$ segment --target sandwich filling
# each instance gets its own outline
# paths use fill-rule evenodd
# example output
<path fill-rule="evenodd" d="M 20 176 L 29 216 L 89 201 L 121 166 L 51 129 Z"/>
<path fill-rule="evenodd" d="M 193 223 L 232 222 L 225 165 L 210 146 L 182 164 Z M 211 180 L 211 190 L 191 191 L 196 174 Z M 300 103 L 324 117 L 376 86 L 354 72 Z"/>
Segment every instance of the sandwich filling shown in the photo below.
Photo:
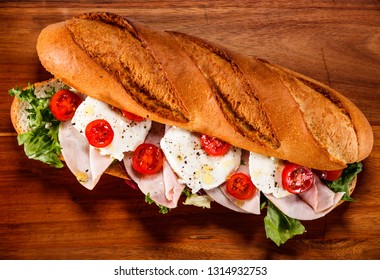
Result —
<path fill-rule="evenodd" d="M 132 183 L 145 194 L 147 201 L 154 202 L 166 211 L 177 206 L 183 193 L 188 194 L 185 203 L 209 208 L 212 200 L 232 210 L 245 213 L 260 214 L 263 198 L 268 199 L 268 208 L 276 206 L 271 219 L 267 217 L 265 221 L 268 232 L 275 222 L 276 212 L 286 216 L 298 227 L 294 234 L 301 234 L 303 230 L 297 220 L 312 220 L 323 216 L 330 212 L 342 199 L 349 200 L 349 185 L 351 180 L 362 169 L 360 164 L 351 165 L 343 171 L 331 172 L 314 170 L 278 159 L 243 150 L 210 136 L 154 122 L 115 108 L 91 97 L 86 97 L 57 80 L 52 80 L 42 87 L 29 87 L 25 90 L 14 89 L 9 92 L 18 97 L 26 113 L 23 120 L 29 123 L 29 128 L 18 136 L 19 143 L 24 145 L 25 150 L 30 158 L 38 159 L 57 167 L 62 165 L 46 160 L 42 156 L 54 143 L 56 156 L 62 155 L 68 167 L 82 185 L 88 189 L 93 189 L 109 166 L 115 161 L 122 163 Z M 55 116 L 58 112 L 73 113 L 66 119 L 58 120 Z M 73 103 L 72 93 L 80 98 L 80 102 Z M 282 243 L 269 234 L 270 238 Z M 43 128 L 43 135 L 37 132 Z M 52 101 L 55 94 L 60 96 Z M 47 142 L 48 137 L 53 144 Z"/>

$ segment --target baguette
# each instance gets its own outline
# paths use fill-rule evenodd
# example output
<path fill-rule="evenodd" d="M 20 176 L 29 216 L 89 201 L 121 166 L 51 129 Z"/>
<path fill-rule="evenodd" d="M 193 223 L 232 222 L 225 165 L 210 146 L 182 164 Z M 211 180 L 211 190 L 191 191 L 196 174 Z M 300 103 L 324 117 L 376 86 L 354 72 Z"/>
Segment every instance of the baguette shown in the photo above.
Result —
<path fill-rule="evenodd" d="M 58 79 L 84 93 L 114 106 L 148 118 L 154 121 L 217 137 L 237 147 L 257 153 L 263 154 L 317 169 L 326 170 L 343 169 L 347 164 L 361 161 L 369 155 L 373 145 L 373 133 L 369 123 L 361 111 L 344 96 L 322 84 L 302 75 L 263 60 L 238 54 L 218 45 L 182 33 L 157 31 L 118 15 L 107 13 L 90 13 L 46 27 L 38 38 L 37 49 L 42 65 Z"/>
<path fill-rule="evenodd" d="M 103 172 L 131 181 L 130 185 L 140 189 L 146 196 L 146 201 L 154 201 L 162 210 L 175 208 L 186 187 L 193 192 L 184 203 L 208 208 L 211 200 L 240 213 L 261 214 L 262 194 L 267 198 L 268 212 L 264 220 L 267 236 L 279 245 L 291 237 L 304 231 L 298 220 L 313 220 L 324 216 L 350 197 L 357 183 L 357 175 L 361 170 L 360 162 L 368 156 L 373 147 L 373 134 L 370 124 L 361 111 L 343 95 L 324 85 L 305 76 L 264 60 L 239 54 L 219 45 L 183 33 L 158 31 L 118 15 L 107 13 L 90 13 L 46 27 L 38 38 L 37 51 L 42 64 L 55 78 L 34 85 L 32 100 L 39 99 L 41 94 L 51 94 L 67 86 L 79 96 L 83 94 L 94 98 L 88 98 L 78 108 L 70 122 L 61 121 L 56 131 L 54 118 L 38 125 L 43 128 L 38 135 L 44 137 L 46 126 L 55 131 L 59 140 L 60 159 L 66 161 L 68 167 L 82 185 L 91 190 L 95 186 Z M 83 121 L 88 127 L 88 120 L 84 120 L 96 110 L 91 102 L 102 103 L 97 100 L 148 119 L 145 124 L 140 124 L 147 133 L 142 139 L 144 145 L 160 146 L 164 154 L 161 169 L 150 176 L 141 175 L 132 163 L 139 147 L 121 153 L 122 159 L 90 147 L 90 137 L 83 138 L 84 128 L 74 127 Z M 233 154 L 228 160 L 219 157 L 210 166 L 201 162 L 200 154 L 199 136 L 187 131 L 213 136 L 235 146 L 228 150 Z M 22 92 L 17 89 L 11 108 L 11 120 L 18 134 L 30 131 L 27 98 L 20 98 Z M 302 185 L 310 185 L 300 193 L 284 193 L 284 177 L 286 166 L 294 166 L 295 162 L 313 175 L 308 179 L 306 173 L 297 173 Z M 122 139 L 126 135 L 138 137 L 137 133 L 121 129 L 115 123 L 128 123 L 128 127 L 138 126 L 117 110 L 103 103 L 107 107 L 98 107 L 96 121 L 102 118 L 101 110 L 121 116 L 112 118 L 114 126 L 121 131 Z M 252 184 L 251 196 L 239 196 L 228 188 L 236 174 L 242 181 L 245 175 Z M 283 214 L 295 220 L 287 219 L 288 225 L 279 224 L 273 230 L 272 217 Z M 178 128 L 185 128 L 187 134 L 196 136 L 191 142 L 184 142 L 189 138 L 174 138 L 173 131 L 180 133 Z M 339 173 L 339 179 L 328 179 L 314 172 L 333 170 L 330 175 Z M 223 175 L 212 177 L 209 172 L 221 166 Z M 229 169 L 234 160 L 236 165 L 232 175 Z M 204 185 L 193 185 L 200 177 Z M 237 180 L 238 188 L 249 188 Z M 292 225 L 299 230 L 288 234 Z M 220 176 L 223 180 L 210 187 Z M 44 108 L 51 102 L 44 99 Z M 338 184 L 329 186 L 327 180 Z M 112 145 L 112 153 L 119 149 Z M 202 166 L 192 165 L 194 161 Z M 191 153 L 198 155 L 195 160 Z M 34 130 L 26 136 L 34 135 Z M 269 214 L 278 211 L 282 214 Z"/>

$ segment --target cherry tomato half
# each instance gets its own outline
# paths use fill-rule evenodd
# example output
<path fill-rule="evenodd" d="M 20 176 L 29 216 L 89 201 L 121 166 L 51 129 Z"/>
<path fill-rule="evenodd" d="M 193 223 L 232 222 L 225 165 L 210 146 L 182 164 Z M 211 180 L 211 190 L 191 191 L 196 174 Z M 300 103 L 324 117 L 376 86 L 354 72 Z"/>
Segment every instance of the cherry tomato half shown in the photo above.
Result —
<path fill-rule="evenodd" d="M 66 121 L 72 118 L 77 108 L 80 104 L 82 101 L 78 95 L 71 91 L 66 89 L 62 89 L 58 91 L 52 96 L 52 97 L 49 104 L 50 109 L 53 115 L 57 120 L 62 121 Z"/>
<path fill-rule="evenodd" d="M 201 146 L 205 151 L 208 155 L 215 156 L 220 156 L 225 154 L 229 151 L 230 147 L 230 144 L 221 140 L 220 140 L 215 137 L 211 137 L 207 135 L 203 134 L 202 136 L 201 134 Z"/>
<path fill-rule="evenodd" d="M 226 183 L 226 187 L 227 193 L 240 200 L 246 200 L 251 198 L 255 195 L 256 191 L 256 188 L 249 177 L 243 173 L 235 173 L 228 179 Z"/>
<path fill-rule="evenodd" d="M 123 116 L 130 120 L 138 122 L 140 122 L 144 120 L 145 120 L 145 118 L 134 114 L 124 110 L 121 110 Z"/>
<path fill-rule="evenodd" d="M 162 169 L 163 163 L 163 154 L 160 148 L 152 144 L 144 143 L 139 145 L 136 149 L 133 154 L 132 161 L 132 167 L 138 172 L 142 174 L 153 174 L 157 173 Z"/>
<path fill-rule="evenodd" d="M 289 163 L 285 165 L 282 174 L 282 183 L 284 188 L 289 192 L 294 194 L 298 194 L 303 192 L 310 188 L 314 183 L 314 175 L 311 169 L 293 163 Z"/>
<path fill-rule="evenodd" d="M 111 126 L 106 120 L 100 119 L 96 119 L 88 124 L 86 127 L 85 132 L 86 137 L 88 140 L 90 145 L 97 148 L 102 148 L 108 146 L 112 141 L 114 136 L 114 132 Z"/>
<path fill-rule="evenodd" d="M 313 170 L 313 172 L 320 178 L 329 181 L 334 181 L 340 178 L 341 174 L 342 176 L 343 169 L 339 170 L 334 170 L 330 171 L 322 170 Z"/>

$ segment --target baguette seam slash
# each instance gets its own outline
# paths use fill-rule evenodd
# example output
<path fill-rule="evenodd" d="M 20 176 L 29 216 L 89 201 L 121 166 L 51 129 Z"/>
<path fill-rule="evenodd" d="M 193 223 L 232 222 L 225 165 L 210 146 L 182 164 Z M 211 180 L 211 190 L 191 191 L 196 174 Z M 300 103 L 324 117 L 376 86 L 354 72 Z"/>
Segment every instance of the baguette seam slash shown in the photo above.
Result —
<path fill-rule="evenodd" d="M 352 117 L 349 112 L 345 109 L 341 102 L 333 96 L 325 89 L 301 77 L 294 77 L 308 87 L 322 95 L 330 101 L 337 107 L 339 108 L 340 112 L 347 116 L 350 121 L 350 123 L 355 132 L 356 140 L 356 146 L 359 148 L 359 141 L 358 136 L 357 138 L 358 132 L 356 127 L 354 124 Z M 358 157 L 359 151 L 359 149 L 358 149 L 356 154 L 355 157 Z"/>
<path fill-rule="evenodd" d="M 166 31 L 179 42 L 182 48 L 197 67 L 208 83 L 219 106 L 223 114 L 241 135 L 252 140 L 257 140 L 263 146 L 268 146 L 273 149 L 277 149 L 280 147 L 280 143 L 276 135 L 274 130 L 270 124 L 267 114 L 260 104 L 259 98 L 255 95 L 254 91 L 236 61 L 226 52 L 222 49 L 214 47 L 202 40 L 179 32 Z M 216 73 L 211 73 L 207 69 L 203 69 L 201 62 L 197 61 L 196 57 L 193 57 L 184 45 L 188 42 L 183 42 L 183 40 L 187 40 L 201 49 L 212 54 L 228 64 L 230 68 L 234 73 L 238 80 L 238 82 L 242 84 L 244 93 L 257 102 L 257 109 L 260 115 L 264 120 L 265 125 L 266 133 L 260 128 L 260 124 L 254 123 L 250 123 L 245 117 L 242 111 L 239 115 L 237 109 L 241 104 L 241 100 L 232 100 L 238 104 L 234 106 L 230 100 L 223 91 L 223 89 L 218 85 L 217 78 L 223 79 L 222 72 Z"/>
<path fill-rule="evenodd" d="M 142 37 L 128 20 L 124 18 L 115 18 L 106 13 L 92 15 L 83 15 L 75 19 L 82 21 L 78 23 L 74 21 L 69 22 L 67 27 L 74 42 L 101 67 L 113 76 L 125 89 L 132 98 L 141 106 L 150 111 L 154 112 L 164 118 L 183 123 L 189 122 L 189 114 L 178 94 L 177 90 L 171 82 L 163 66 L 157 59 Z M 141 57 L 139 62 L 129 65 L 130 61 L 123 54 L 126 52 L 120 47 L 110 46 L 107 50 L 107 40 L 97 42 L 93 38 L 94 43 L 90 44 L 84 40 L 82 32 L 86 32 L 85 27 L 81 25 L 85 22 L 97 21 L 106 25 L 110 25 L 117 29 L 121 36 L 129 37 L 134 40 L 129 43 L 129 48 L 133 48 L 145 54 Z M 117 63 L 111 64 L 107 59 L 107 54 L 110 53 L 118 58 Z M 157 83 L 145 84 L 144 80 L 148 79 L 147 76 L 152 81 L 156 80 Z M 136 72 L 133 76 L 134 71 L 130 67 L 139 68 L 141 72 Z M 147 70 L 141 70 L 148 64 L 152 66 Z M 166 99 L 166 102 L 162 101 Z"/>
<path fill-rule="evenodd" d="M 270 63 L 264 60 L 261 60 L 265 66 L 272 70 L 279 78 L 282 84 L 286 87 L 289 92 L 291 97 L 298 105 L 298 109 L 300 113 L 303 117 L 302 119 L 305 126 L 308 132 L 313 138 L 319 147 L 324 150 L 328 151 L 331 160 L 342 163 L 342 164 L 346 164 L 344 159 L 346 156 L 342 153 L 348 148 L 346 144 L 339 152 L 334 151 L 323 145 L 323 143 L 318 139 L 317 134 L 314 133 L 311 128 L 311 125 L 307 123 L 305 113 L 301 108 L 301 106 L 299 102 L 295 96 L 291 87 L 285 82 L 280 74 L 283 70 L 277 68 Z M 333 97 L 328 91 L 317 85 L 302 78 L 289 73 L 286 73 L 290 75 L 289 77 L 303 84 L 308 88 L 316 92 L 321 95 L 334 105 L 337 109 L 349 119 L 350 125 L 355 131 L 356 147 L 358 147 L 358 139 L 356 135 L 356 130 L 351 118 L 347 111 L 345 110 L 340 101 Z M 358 153 L 357 151 L 355 157 Z"/>

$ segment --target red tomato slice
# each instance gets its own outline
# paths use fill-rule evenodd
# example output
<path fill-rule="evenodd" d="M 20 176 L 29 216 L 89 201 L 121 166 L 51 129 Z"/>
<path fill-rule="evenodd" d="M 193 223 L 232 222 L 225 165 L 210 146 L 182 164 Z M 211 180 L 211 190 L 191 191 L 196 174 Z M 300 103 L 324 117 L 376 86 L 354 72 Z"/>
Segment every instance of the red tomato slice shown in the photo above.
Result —
<path fill-rule="evenodd" d="M 285 165 L 282 174 L 282 183 L 284 188 L 289 192 L 295 194 L 301 193 L 305 191 L 311 187 L 314 183 L 314 175 L 311 169 L 293 163 L 289 163 Z"/>
<path fill-rule="evenodd" d="M 339 170 L 334 170 L 330 171 L 322 170 L 313 170 L 313 172 L 320 178 L 329 181 L 334 181 L 340 178 L 341 174 L 342 176 L 343 169 Z"/>
<path fill-rule="evenodd" d="M 58 91 L 52 96 L 52 97 L 49 104 L 50 109 L 53 115 L 57 120 L 62 121 L 66 121 L 72 118 L 77 108 L 80 104 L 82 101 L 79 97 L 78 95 L 71 91 L 66 89 L 62 89 Z"/>
<path fill-rule="evenodd" d="M 215 156 L 221 156 L 225 154 L 229 151 L 230 147 L 230 144 L 221 140 L 220 140 L 215 137 L 211 137 L 207 135 L 203 134 L 202 136 L 201 134 L 201 147 L 205 150 L 208 155 Z"/>
<path fill-rule="evenodd" d="M 160 148 L 152 144 L 144 143 L 138 146 L 134 152 L 132 159 L 132 167 L 138 172 L 142 174 L 153 174 L 157 173 L 162 169 L 163 163 L 163 154 Z"/>
<path fill-rule="evenodd" d="M 90 145 L 97 148 L 102 148 L 108 146 L 112 141 L 114 136 L 114 132 L 110 124 L 105 120 L 101 119 L 98 119 L 91 122 L 86 126 L 85 133 Z"/>
<path fill-rule="evenodd" d="M 256 188 L 249 177 L 243 173 L 235 173 L 228 179 L 226 183 L 226 187 L 227 193 L 240 200 L 246 200 L 251 198 L 255 195 L 256 191 Z"/>
<path fill-rule="evenodd" d="M 121 110 L 122 113 L 124 117 L 125 117 L 130 120 L 138 122 L 140 122 L 144 120 L 145 120 L 145 118 L 134 114 L 124 110 Z"/>

